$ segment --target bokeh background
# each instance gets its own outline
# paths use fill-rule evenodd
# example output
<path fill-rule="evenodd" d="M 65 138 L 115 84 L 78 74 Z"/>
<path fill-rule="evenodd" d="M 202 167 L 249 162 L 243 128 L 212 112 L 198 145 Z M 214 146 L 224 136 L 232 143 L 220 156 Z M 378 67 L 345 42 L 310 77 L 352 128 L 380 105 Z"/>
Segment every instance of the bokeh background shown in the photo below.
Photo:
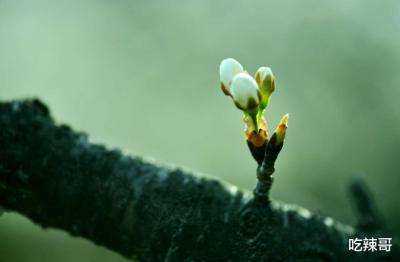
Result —
<path fill-rule="evenodd" d="M 0 0 L 0 100 L 36 96 L 48 103 L 57 121 L 69 124 L 76 129 L 88 132 L 93 142 L 121 148 L 130 153 L 155 158 L 161 162 L 172 163 L 212 175 L 250 191 L 255 185 L 255 167 L 243 140 L 241 114 L 219 90 L 218 64 L 224 57 L 233 57 L 239 60 L 250 73 L 262 65 L 270 65 L 277 77 L 277 88 L 266 116 L 272 128 L 282 115 L 288 111 L 291 115 L 286 145 L 277 162 L 276 178 L 272 193 L 274 198 L 304 206 L 312 210 L 351 224 L 356 222 L 346 189 L 353 174 L 363 173 L 390 228 L 400 233 L 399 191 L 400 120 L 400 3 L 395 0 L 378 1 L 370 0 L 237 1 L 193 0 L 182 1 L 146 0 Z M 43 230 L 21 216 L 7 213 L 0 217 L 0 261 L 127 261 L 119 255 L 57 230 Z"/>

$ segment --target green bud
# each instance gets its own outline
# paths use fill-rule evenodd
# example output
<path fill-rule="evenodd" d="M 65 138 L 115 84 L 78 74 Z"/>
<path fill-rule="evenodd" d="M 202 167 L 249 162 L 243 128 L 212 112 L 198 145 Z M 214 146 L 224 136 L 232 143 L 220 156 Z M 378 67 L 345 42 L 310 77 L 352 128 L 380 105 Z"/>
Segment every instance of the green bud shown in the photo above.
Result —
<path fill-rule="evenodd" d="M 272 72 L 271 68 L 263 66 L 259 68 L 255 74 L 255 79 L 259 87 L 262 96 L 260 104 L 260 109 L 262 110 L 266 108 L 268 104 L 270 96 L 274 92 L 275 88 L 275 77 Z"/>

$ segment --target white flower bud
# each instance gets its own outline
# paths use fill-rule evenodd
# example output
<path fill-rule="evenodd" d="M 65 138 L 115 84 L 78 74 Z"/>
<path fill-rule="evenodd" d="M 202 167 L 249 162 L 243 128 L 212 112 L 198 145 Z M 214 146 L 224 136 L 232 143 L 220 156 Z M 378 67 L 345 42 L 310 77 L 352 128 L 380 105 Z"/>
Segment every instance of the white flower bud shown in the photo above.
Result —
<path fill-rule="evenodd" d="M 239 73 L 243 72 L 243 68 L 241 64 L 236 60 L 232 58 L 227 58 L 222 61 L 219 68 L 221 87 L 221 88 L 226 95 L 230 95 L 230 86 L 235 75 Z"/>
<path fill-rule="evenodd" d="M 255 108 L 259 105 L 261 95 L 258 88 L 257 84 L 253 77 L 252 77 L 246 73 L 238 73 L 233 79 L 231 85 L 230 91 L 233 99 L 236 105 L 239 109 L 246 110 L 251 110 Z"/>
<path fill-rule="evenodd" d="M 255 75 L 256 75 L 256 78 L 258 74 L 259 75 L 259 79 L 262 81 L 264 81 L 267 77 L 268 76 L 273 76 L 273 75 L 272 71 L 270 67 L 268 67 L 262 66 L 264 67 L 260 67 L 257 71 Z"/>
<path fill-rule="evenodd" d="M 261 106 L 262 109 L 266 107 L 267 106 L 270 95 L 274 92 L 275 88 L 275 78 L 270 67 L 266 67 L 264 66 L 259 68 L 255 74 L 255 79 L 260 89 L 262 97 Z"/>

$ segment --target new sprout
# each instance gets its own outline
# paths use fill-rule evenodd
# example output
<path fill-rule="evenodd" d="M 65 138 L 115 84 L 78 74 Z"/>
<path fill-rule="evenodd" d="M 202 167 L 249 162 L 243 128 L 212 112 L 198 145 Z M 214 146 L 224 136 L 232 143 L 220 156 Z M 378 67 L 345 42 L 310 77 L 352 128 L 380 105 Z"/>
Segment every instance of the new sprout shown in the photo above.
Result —
<path fill-rule="evenodd" d="M 286 131 L 288 123 L 289 118 L 289 114 L 285 114 L 281 119 L 280 122 L 275 130 L 274 134 L 276 134 L 276 144 L 283 144 L 284 139 L 286 134 Z"/>
<path fill-rule="evenodd" d="M 243 111 L 243 120 L 246 126 L 246 139 L 256 147 L 262 147 L 267 143 L 269 138 L 268 136 L 267 123 L 264 114 L 271 95 L 275 89 L 275 77 L 270 67 L 263 66 L 259 68 L 255 74 L 254 78 L 246 72 L 238 61 L 232 58 L 227 58 L 222 61 L 219 68 L 221 88 L 225 95 L 230 96 L 237 107 Z M 276 130 L 277 134 L 276 134 L 278 141 L 283 141 L 285 134 L 288 118 L 287 114 L 282 119 Z"/>

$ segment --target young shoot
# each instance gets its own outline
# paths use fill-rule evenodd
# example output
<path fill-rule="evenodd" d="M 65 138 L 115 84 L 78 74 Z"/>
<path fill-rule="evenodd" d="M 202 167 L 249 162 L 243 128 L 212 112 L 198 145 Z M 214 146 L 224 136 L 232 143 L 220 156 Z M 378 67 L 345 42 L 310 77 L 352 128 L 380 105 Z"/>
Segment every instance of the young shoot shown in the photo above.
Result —
<path fill-rule="evenodd" d="M 245 132 L 247 141 L 257 147 L 265 146 L 269 139 L 267 127 L 267 122 L 264 116 L 265 111 L 269 103 L 270 98 L 275 89 L 275 77 L 270 67 L 263 66 L 258 69 L 253 77 L 245 71 L 242 65 L 236 60 L 232 58 L 227 58 L 222 61 L 219 68 L 221 88 L 224 94 L 231 97 L 236 107 L 243 111 L 243 120 L 246 126 L 246 130 Z M 282 121 L 278 126 L 279 137 L 283 142 L 284 133 L 283 128 L 287 126 L 287 117 L 284 117 L 284 125 Z"/>

